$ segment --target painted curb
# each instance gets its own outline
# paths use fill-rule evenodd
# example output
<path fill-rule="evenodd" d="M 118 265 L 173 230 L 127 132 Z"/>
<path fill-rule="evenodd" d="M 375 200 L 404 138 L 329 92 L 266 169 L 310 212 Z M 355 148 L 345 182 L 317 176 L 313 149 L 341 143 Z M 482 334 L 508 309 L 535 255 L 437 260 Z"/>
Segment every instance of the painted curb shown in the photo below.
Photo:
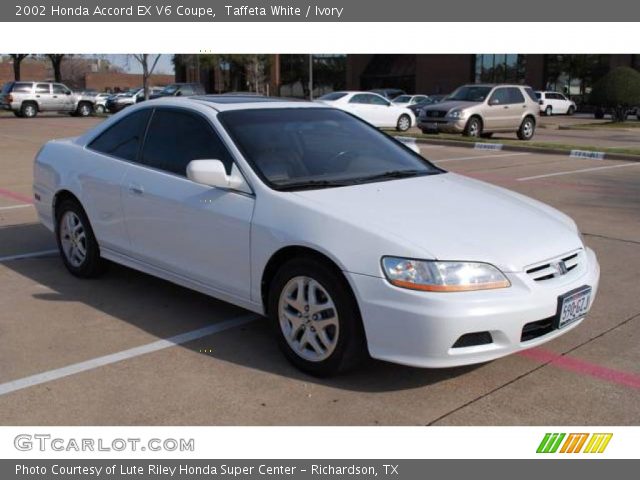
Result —
<path fill-rule="evenodd" d="M 567 150 L 554 148 L 534 147 L 495 143 L 473 142 L 450 140 L 429 139 L 412 137 L 404 137 L 404 139 L 412 138 L 417 143 L 446 146 L 451 146 L 483 150 L 498 150 L 557 155 L 565 155 L 574 158 L 594 159 L 603 160 L 620 160 L 640 162 L 640 155 L 636 155 L 617 153 L 601 152 L 575 149 L 573 150 Z"/>

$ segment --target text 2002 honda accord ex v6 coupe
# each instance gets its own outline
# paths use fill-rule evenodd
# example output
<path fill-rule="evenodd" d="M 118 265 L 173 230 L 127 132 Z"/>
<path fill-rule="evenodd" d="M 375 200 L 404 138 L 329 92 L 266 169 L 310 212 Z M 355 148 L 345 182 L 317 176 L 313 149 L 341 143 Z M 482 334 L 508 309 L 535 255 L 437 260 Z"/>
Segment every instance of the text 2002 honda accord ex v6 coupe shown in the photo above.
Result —
<path fill-rule="evenodd" d="M 437 168 L 405 146 L 349 113 L 321 105 L 243 96 L 199 96 L 187 98 L 161 99 L 128 108 L 80 137 L 48 142 L 35 158 L 34 196 L 41 221 L 55 232 L 64 263 L 72 274 L 85 278 L 99 274 L 105 258 L 269 316 L 284 354 L 299 368 L 317 375 L 334 374 L 368 352 L 374 358 L 420 367 L 444 367 L 483 362 L 551 340 L 578 325 L 588 312 L 596 293 L 600 270 L 594 253 L 584 245 L 575 223 L 563 213 L 527 197 Z"/>

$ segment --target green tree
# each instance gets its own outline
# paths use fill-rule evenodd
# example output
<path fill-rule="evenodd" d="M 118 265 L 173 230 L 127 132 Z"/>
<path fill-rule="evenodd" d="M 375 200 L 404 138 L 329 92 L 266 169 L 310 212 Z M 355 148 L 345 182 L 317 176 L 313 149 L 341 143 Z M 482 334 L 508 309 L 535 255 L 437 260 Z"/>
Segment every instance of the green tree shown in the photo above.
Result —
<path fill-rule="evenodd" d="M 640 105 L 640 73 L 629 67 L 618 67 L 607 74 L 594 84 L 591 94 L 591 103 L 605 109 L 612 109 L 613 120 L 619 122 L 626 120 L 627 112 L 631 107 Z"/>

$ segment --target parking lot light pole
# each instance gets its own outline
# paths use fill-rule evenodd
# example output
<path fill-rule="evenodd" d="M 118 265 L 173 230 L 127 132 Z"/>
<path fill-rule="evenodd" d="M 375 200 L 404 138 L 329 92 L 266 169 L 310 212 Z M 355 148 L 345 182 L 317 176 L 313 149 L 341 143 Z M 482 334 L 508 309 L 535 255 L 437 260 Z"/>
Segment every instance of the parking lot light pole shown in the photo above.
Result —
<path fill-rule="evenodd" d="M 309 57 L 309 97 L 310 101 L 313 101 L 313 54 L 310 54 Z"/>

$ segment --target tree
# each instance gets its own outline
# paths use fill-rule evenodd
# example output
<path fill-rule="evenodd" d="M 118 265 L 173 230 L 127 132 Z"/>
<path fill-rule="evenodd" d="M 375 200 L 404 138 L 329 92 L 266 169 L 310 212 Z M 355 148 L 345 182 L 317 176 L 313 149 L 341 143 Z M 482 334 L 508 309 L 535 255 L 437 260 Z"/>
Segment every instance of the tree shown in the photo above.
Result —
<path fill-rule="evenodd" d="M 66 54 L 45 54 L 51 62 L 53 69 L 54 74 L 54 78 L 56 82 L 62 82 L 61 67 L 62 61 Z"/>
<path fill-rule="evenodd" d="M 599 107 L 612 110 L 612 116 L 614 121 L 619 122 L 626 120 L 627 112 L 631 107 L 640 105 L 640 73 L 629 67 L 618 67 L 608 73 L 595 83 L 591 93 L 591 103 Z"/>
<path fill-rule="evenodd" d="M 25 58 L 29 56 L 29 54 L 10 54 L 10 55 L 13 60 L 14 80 L 18 82 L 21 78 L 21 63 Z"/>
<path fill-rule="evenodd" d="M 143 85 L 145 101 L 149 99 L 149 88 L 148 83 L 149 79 L 153 73 L 161 56 L 160 54 L 155 55 L 143 54 L 132 54 L 133 58 L 142 66 L 143 74 Z"/>

